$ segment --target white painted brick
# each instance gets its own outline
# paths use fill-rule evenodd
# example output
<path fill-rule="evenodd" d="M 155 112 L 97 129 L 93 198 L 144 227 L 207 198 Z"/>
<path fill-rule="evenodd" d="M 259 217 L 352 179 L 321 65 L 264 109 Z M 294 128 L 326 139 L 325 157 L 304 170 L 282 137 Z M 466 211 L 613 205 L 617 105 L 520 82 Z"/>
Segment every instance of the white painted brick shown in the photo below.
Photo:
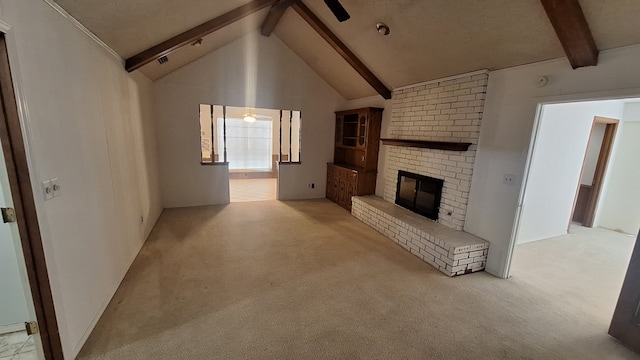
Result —
<path fill-rule="evenodd" d="M 474 259 L 472 258 L 466 258 L 468 259 L 464 259 L 458 260 L 458 264 L 460 265 L 464 265 L 473 263 L 474 261 Z"/>
<path fill-rule="evenodd" d="M 469 250 L 470 246 L 463 246 L 461 247 L 457 247 L 454 249 L 454 253 L 457 254 L 465 252 L 469 252 Z"/>

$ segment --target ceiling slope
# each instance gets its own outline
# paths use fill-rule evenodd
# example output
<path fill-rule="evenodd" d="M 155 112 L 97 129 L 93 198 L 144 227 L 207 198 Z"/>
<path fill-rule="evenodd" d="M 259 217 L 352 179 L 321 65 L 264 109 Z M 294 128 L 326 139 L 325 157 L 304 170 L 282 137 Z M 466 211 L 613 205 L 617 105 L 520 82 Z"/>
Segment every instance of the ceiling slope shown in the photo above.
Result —
<path fill-rule="evenodd" d="M 492 70 L 563 57 L 564 52 L 539 0 L 340 0 L 352 18 L 342 23 L 337 22 L 322 0 L 303 0 L 322 21 L 383 83 L 392 88 L 486 68 Z M 125 59 L 250 1 L 246 0 L 109 0 L 55 0 L 67 11 Z M 375 95 L 374 91 L 314 30 L 289 8 L 275 28 L 274 33 L 342 95 L 350 99 Z M 640 34 L 637 30 L 637 20 L 640 16 L 640 0 L 579 0 L 598 49 L 602 50 L 640 43 Z M 263 10 L 206 37 L 201 47 L 186 46 L 170 55 L 170 61 L 162 66 L 154 62 L 140 69 L 154 80 L 245 34 L 259 28 L 269 10 Z M 383 36 L 376 32 L 375 24 L 381 20 L 391 27 L 391 35 Z"/>
<path fill-rule="evenodd" d="M 140 71 L 153 80 L 156 80 L 171 73 L 176 70 L 239 38 L 248 33 L 258 29 L 264 20 L 269 10 L 269 7 L 246 17 L 202 38 L 202 43 L 198 46 L 187 45 L 172 52 L 167 56 L 168 62 L 161 64 L 157 61 L 153 61 L 141 67 Z"/>
<path fill-rule="evenodd" d="M 377 93 L 328 43 L 303 19 L 292 9 L 287 9 L 273 33 L 286 44 L 295 53 L 346 99 L 356 99 L 376 95 Z"/>
<path fill-rule="evenodd" d="M 199 25 L 213 18 L 249 2 L 248 0 L 183 0 L 179 1 L 171 0 L 54 0 L 64 9 L 124 58 L 128 58 L 138 53 Z"/>

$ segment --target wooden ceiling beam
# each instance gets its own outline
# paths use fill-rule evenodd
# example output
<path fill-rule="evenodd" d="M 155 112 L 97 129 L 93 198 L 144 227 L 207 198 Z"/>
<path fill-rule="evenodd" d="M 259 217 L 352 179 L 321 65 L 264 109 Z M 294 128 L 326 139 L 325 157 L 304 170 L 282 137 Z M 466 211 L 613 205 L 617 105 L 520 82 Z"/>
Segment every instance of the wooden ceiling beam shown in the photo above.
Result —
<path fill-rule="evenodd" d="M 261 34 L 268 37 L 273 31 L 278 23 L 285 12 L 296 0 L 280 0 L 279 2 L 274 4 L 271 8 L 261 27 Z"/>
<path fill-rule="evenodd" d="M 125 64 L 125 68 L 129 73 L 150 62 L 167 55 L 183 46 L 188 45 L 207 35 L 220 29 L 266 7 L 274 4 L 277 0 L 252 0 L 252 1 L 182 33 L 176 36 L 126 59 Z"/>
<path fill-rule="evenodd" d="M 332 46 L 334 50 L 346 60 L 384 99 L 391 99 L 391 91 L 367 68 L 345 44 L 301 1 L 297 1 L 290 6 L 327 42 Z"/>
<path fill-rule="evenodd" d="M 593 66 L 597 65 L 598 55 L 598 51 L 590 29 L 578 0 L 540 0 L 555 31 L 562 45 L 571 65 L 574 69 L 586 66 Z"/>

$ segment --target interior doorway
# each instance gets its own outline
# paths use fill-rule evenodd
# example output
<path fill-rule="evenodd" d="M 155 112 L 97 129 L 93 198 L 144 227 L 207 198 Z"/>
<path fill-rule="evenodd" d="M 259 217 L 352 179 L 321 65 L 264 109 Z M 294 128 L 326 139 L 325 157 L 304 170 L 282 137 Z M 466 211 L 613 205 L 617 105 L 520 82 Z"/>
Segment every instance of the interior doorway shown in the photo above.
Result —
<path fill-rule="evenodd" d="M 301 112 L 297 111 L 200 104 L 201 157 L 201 163 L 211 165 L 226 165 L 228 169 L 230 202 L 239 202 L 276 200 L 280 174 L 279 166 L 284 163 L 300 163 L 301 149 Z"/>
<path fill-rule="evenodd" d="M 532 136 L 532 142 L 521 197 L 521 207 L 514 233 L 515 245 L 566 235 L 571 231 L 572 220 L 577 217 L 582 221 L 575 224 L 590 227 L 599 227 L 634 235 L 640 230 L 640 191 L 629 179 L 640 174 L 640 166 L 634 157 L 640 150 L 640 146 L 634 136 L 640 135 L 640 98 L 627 99 L 588 101 L 542 105 Z M 583 191 L 588 186 L 589 192 Z"/>
<path fill-rule="evenodd" d="M 31 315 L 33 311 L 33 303 L 29 289 L 29 283 L 26 273 L 26 266 L 22 252 L 20 236 L 15 225 L 11 227 L 11 223 L 6 222 L 8 216 L 5 212 L 3 221 L 0 225 L 0 305 L 0 359 L 11 359 L 19 354 L 22 359 L 37 360 L 35 335 L 27 334 L 25 323 L 34 320 Z M 6 213 L 15 207 L 9 189 L 7 169 L 4 155 L 0 152 L 0 205 Z"/>
<path fill-rule="evenodd" d="M 539 289 L 559 297 L 571 304 L 581 304 L 585 316 L 603 333 L 607 332 L 640 226 L 640 188 L 630 180 L 640 177 L 640 163 L 636 160 L 640 149 L 640 99 L 634 98 L 540 105 L 532 136 L 532 141 L 520 198 L 520 208 L 513 234 L 513 251 L 510 260 L 509 275 L 515 277 L 534 277 L 544 286 Z"/>
<path fill-rule="evenodd" d="M 612 151 L 618 126 L 619 120 L 615 119 L 595 116 L 591 130 L 581 172 L 579 185 L 576 194 L 571 221 L 578 224 L 587 227 L 593 227 L 597 207 L 600 196 L 603 189 L 604 178 Z M 571 222 L 568 225 L 568 231 L 570 231 Z"/>
<path fill-rule="evenodd" d="M 27 159 L 14 91 L 4 33 L 0 35 L 0 143 L 2 150 L 0 154 L 0 206 L 2 213 L 0 224 L 0 282 L 2 287 L 0 292 L 0 329 L 3 344 L 1 358 L 42 359 L 63 359 L 62 349 L 48 276 L 33 194 Z"/>

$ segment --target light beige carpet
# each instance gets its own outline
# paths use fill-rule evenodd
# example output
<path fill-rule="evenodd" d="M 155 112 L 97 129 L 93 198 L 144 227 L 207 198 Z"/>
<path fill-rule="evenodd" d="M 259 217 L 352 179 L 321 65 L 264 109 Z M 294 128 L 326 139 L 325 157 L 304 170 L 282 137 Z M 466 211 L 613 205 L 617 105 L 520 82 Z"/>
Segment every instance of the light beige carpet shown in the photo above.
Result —
<path fill-rule="evenodd" d="M 483 272 L 450 279 L 354 218 L 345 210 L 326 200 L 317 201 L 240 203 L 220 206 L 165 210 L 150 237 L 81 353 L 81 359 L 640 359 L 606 334 L 616 295 L 603 296 L 604 291 L 618 291 L 633 241 L 629 236 L 621 240 L 621 250 L 603 254 L 599 251 L 581 251 L 566 260 L 581 263 L 592 280 L 576 280 L 561 272 L 574 271 L 573 266 L 564 264 L 555 272 L 526 257 L 527 248 L 541 247 L 543 242 L 520 246 L 512 280 L 501 280 Z M 552 266 L 560 262 L 544 256 L 542 263 Z M 594 270 L 608 259 L 616 263 Z"/>

